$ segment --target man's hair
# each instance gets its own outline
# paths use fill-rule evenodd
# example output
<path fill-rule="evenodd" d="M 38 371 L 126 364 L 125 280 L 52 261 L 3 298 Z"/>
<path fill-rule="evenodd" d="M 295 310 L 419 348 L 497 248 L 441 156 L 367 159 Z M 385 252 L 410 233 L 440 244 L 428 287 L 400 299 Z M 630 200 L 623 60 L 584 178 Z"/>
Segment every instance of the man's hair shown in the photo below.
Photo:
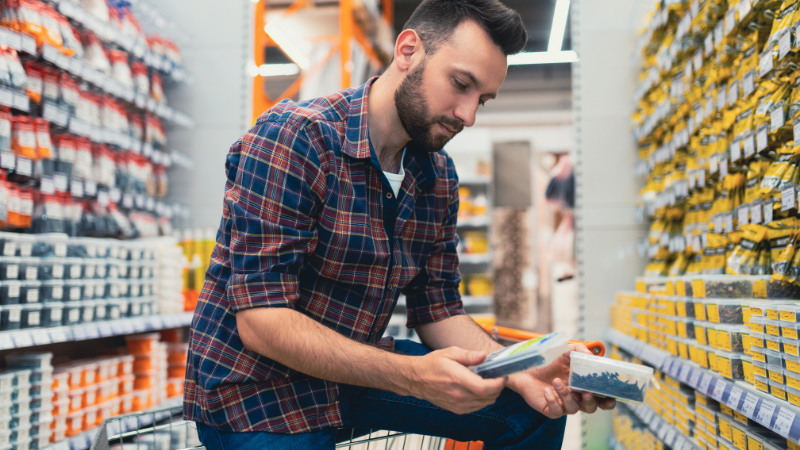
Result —
<path fill-rule="evenodd" d="M 498 0 L 424 0 L 413 13 L 404 26 L 403 30 L 412 29 L 416 31 L 425 46 L 426 54 L 431 55 L 437 51 L 440 45 L 450 39 L 456 28 L 465 21 L 471 20 L 485 30 L 495 44 L 507 55 L 518 53 L 522 51 L 527 41 L 527 33 L 520 15 L 514 10 L 504 5 Z"/>

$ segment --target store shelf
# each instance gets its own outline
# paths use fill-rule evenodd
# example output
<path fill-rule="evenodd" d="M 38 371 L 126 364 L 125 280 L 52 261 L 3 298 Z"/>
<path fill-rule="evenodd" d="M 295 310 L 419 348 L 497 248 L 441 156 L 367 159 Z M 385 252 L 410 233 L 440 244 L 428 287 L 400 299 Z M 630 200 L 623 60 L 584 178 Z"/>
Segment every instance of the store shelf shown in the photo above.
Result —
<path fill-rule="evenodd" d="M 471 177 L 459 178 L 459 185 L 469 185 L 474 186 L 487 185 L 491 183 L 491 178 L 489 177 L 475 176 L 477 177 Z"/>
<path fill-rule="evenodd" d="M 491 257 L 491 253 L 486 253 L 482 254 L 458 254 L 460 264 L 488 264 L 492 261 Z"/>
<path fill-rule="evenodd" d="M 725 379 L 693 363 L 676 358 L 663 351 L 614 330 L 609 330 L 607 337 L 608 341 L 616 345 L 621 349 L 640 359 L 673 378 L 705 394 L 743 414 L 781 436 L 800 444 L 800 409 L 770 395 L 758 391 L 748 383 L 739 381 L 733 382 Z"/>
<path fill-rule="evenodd" d="M 658 439 L 666 444 L 673 450 L 692 450 L 706 448 L 700 445 L 691 437 L 685 435 L 676 427 L 671 425 L 651 408 L 645 404 L 635 405 L 619 402 L 618 405 L 627 408 L 637 416 L 654 434 Z M 611 447 L 624 450 L 624 447 L 617 443 L 618 447 Z"/>
<path fill-rule="evenodd" d="M 493 296 L 470 296 L 468 295 L 461 298 L 462 302 L 465 307 L 490 306 L 493 304 Z"/>
<path fill-rule="evenodd" d="M 157 330 L 181 327 L 190 325 L 193 314 L 192 312 L 140 317 L 84 324 L 67 327 L 44 328 L 25 330 L 0 332 L 0 350 L 24 348 L 61 342 L 78 341 Z"/>
<path fill-rule="evenodd" d="M 170 412 L 160 410 L 181 407 L 183 403 L 183 397 L 177 397 L 165 401 L 147 411 L 154 411 L 159 410 L 160 412 L 153 414 L 149 414 L 145 411 L 134 416 L 119 420 L 112 419 L 109 423 L 107 428 L 108 436 L 111 436 L 132 431 L 152 424 L 165 419 L 171 416 Z M 46 450 L 84 450 L 89 449 L 100 427 L 97 427 L 77 435 L 66 440 L 52 445 L 46 448 Z"/>
<path fill-rule="evenodd" d="M 458 218 L 457 227 L 488 227 L 491 222 L 489 216 L 476 216 L 472 217 Z"/>

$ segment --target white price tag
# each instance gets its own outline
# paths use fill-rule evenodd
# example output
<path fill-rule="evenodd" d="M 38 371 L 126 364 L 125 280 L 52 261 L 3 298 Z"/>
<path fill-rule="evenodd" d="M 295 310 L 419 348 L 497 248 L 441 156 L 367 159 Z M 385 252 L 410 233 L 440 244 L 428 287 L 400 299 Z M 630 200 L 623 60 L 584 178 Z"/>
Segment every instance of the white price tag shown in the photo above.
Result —
<path fill-rule="evenodd" d="M 679 380 L 685 384 L 688 384 L 689 377 L 692 370 L 689 366 L 683 365 L 685 366 L 681 366 L 680 374 L 679 376 Z"/>
<path fill-rule="evenodd" d="M 11 169 L 13 170 L 16 166 L 16 158 L 14 153 L 10 152 L 0 152 L 0 167 L 7 169 Z"/>
<path fill-rule="evenodd" d="M 705 373 L 702 376 L 698 390 L 703 393 L 706 394 L 708 393 L 708 389 L 713 378 L 710 374 Z"/>
<path fill-rule="evenodd" d="M 773 56 L 772 47 L 768 45 L 768 49 L 761 53 L 760 57 L 759 70 L 759 74 L 761 78 L 766 74 L 773 69 Z"/>
<path fill-rule="evenodd" d="M 103 190 L 102 190 L 97 193 L 97 199 L 98 203 L 102 206 L 107 206 L 109 203 L 109 197 L 107 191 Z"/>
<path fill-rule="evenodd" d="M 751 214 L 752 224 L 760 224 L 762 221 L 762 204 L 759 202 L 754 202 L 749 209 Z"/>
<path fill-rule="evenodd" d="M 14 107 L 14 93 L 9 90 L 4 88 L 0 88 L 0 104 L 10 107 Z"/>
<path fill-rule="evenodd" d="M 14 108 L 24 111 L 29 111 L 29 97 L 24 93 L 14 93 Z"/>
<path fill-rule="evenodd" d="M 83 197 L 84 193 L 83 183 L 79 180 L 72 180 L 71 183 L 70 190 L 72 195 L 76 197 Z"/>
<path fill-rule="evenodd" d="M 112 187 L 109 192 L 109 197 L 112 202 L 117 203 L 120 201 L 122 195 L 120 189 L 116 187 Z"/>
<path fill-rule="evenodd" d="M 33 346 L 34 344 L 31 334 L 28 332 L 23 332 L 18 334 L 14 335 L 14 342 L 16 348 L 27 347 Z"/>
<path fill-rule="evenodd" d="M 16 173 L 26 176 L 32 176 L 32 162 L 30 159 L 23 157 L 18 157 L 16 163 Z"/>
<path fill-rule="evenodd" d="M 776 404 L 766 400 L 764 400 L 760 406 L 756 419 L 758 421 L 766 426 L 770 425 L 773 414 L 776 407 Z"/>
<path fill-rule="evenodd" d="M 701 373 L 697 370 L 694 370 L 689 380 L 689 385 L 695 388 L 699 387 L 698 386 Z"/>
<path fill-rule="evenodd" d="M 741 150 L 740 141 L 736 140 L 730 145 L 729 150 L 731 154 L 731 161 L 737 161 L 742 158 L 741 157 Z"/>
<path fill-rule="evenodd" d="M 754 84 L 754 79 L 755 75 L 754 70 L 749 70 L 743 77 L 743 96 L 746 97 L 750 95 L 755 89 Z"/>
<path fill-rule="evenodd" d="M 706 36 L 704 40 L 704 48 L 705 56 L 708 57 L 712 54 L 714 50 L 713 39 L 713 32 L 709 32 Z"/>
<path fill-rule="evenodd" d="M 763 223 L 767 224 L 773 221 L 773 204 L 771 200 L 768 200 L 763 206 L 763 216 L 764 218 Z"/>
<path fill-rule="evenodd" d="M 795 197 L 795 192 L 796 192 L 794 187 L 786 187 L 781 193 L 781 211 L 787 211 L 795 207 L 796 202 Z"/>
<path fill-rule="evenodd" d="M 133 195 L 129 193 L 125 193 L 122 197 L 122 206 L 127 209 L 129 209 L 133 207 L 134 200 Z"/>
<path fill-rule="evenodd" d="M 787 408 L 781 407 L 779 410 L 775 423 L 771 429 L 776 432 L 782 436 L 788 438 L 793 423 L 795 419 L 796 414 Z"/>
<path fill-rule="evenodd" d="M 770 119 L 771 131 L 775 131 L 782 127 L 785 124 L 783 105 L 781 104 L 775 108 L 770 111 Z"/>
<path fill-rule="evenodd" d="M 710 156 L 709 163 L 709 173 L 712 174 L 716 173 L 719 169 L 719 161 L 718 156 L 717 154 Z M 702 183 L 703 186 L 706 183 Z"/>
<path fill-rule="evenodd" d="M 744 225 L 748 224 L 749 218 L 749 211 L 750 209 L 748 205 L 743 205 L 739 207 L 738 212 L 738 226 L 741 227 Z"/>
<path fill-rule="evenodd" d="M 703 59 L 702 50 L 699 50 L 695 53 L 694 57 L 693 66 L 694 64 L 694 69 L 696 72 L 699 71 L 703 64 Z"/>
<path fill-rule="evenodd" d="M 789 28 L 786 28 L 784 33 L 779 39 L 779 53 L 778 60 L 782 60 L 786 54 L 788 54 L 791 49 L 791 33 Z"/>
<path fill-rule="evenodd" d="M 91 180 L 86 180 L 84 184 L 84 189 L 85 195 L 86 195 L 91 197 L 97 195 L 97 185 L 95 181 Z"/>
<path fill-rule="evenodd" d="M 733 387 L 730 393 L 726 404 L 730 407 L 738 411 L 738 407 L 741 396 L 743 394 L 743 390 L 737 387 Z"/>
<path fill-rule="evenodd" d="M 744 20 L 744 19 L 751 10 L 752 7 L 750 3 L 751 0 L 741 0 L 738 6 L 739 10 L 739 19 L 740 21 Z"/>
<path fill-rule="evenodd" d="M 43 177 L 40 182 L 40 189 L 43 194 L 49 194 L 51 195 L 55 193 L 55 183 L 51 177 Z"/>
<path fill-rule="evenodd" d="M 742 411 L 746 416 L 750 417 L 754 416 L 755 409 L 759 400 L 759 397 L 751 393 L 747 393 L 742 407 Z"/>
<path fill-rule="evenodd" d="M 728 165 L 728 159 L 723 157 L 720 161 L 719 172 L 720 170 L 720 178 L 724 178 L 728 173 L 729 166 Z"/>
<path fill-rule="evenodd" d="M 676 432 L 674 428 L 670 427 L 665 437 L 664 441 L 667 445 L 672 446 L 676 437 Z"/>
<path fill-rule="evenodd" d="M 793 137 L 795 140 L 800 139 L 800 119 L 797 119 L 792 122 L 793 127 Z"/>
<path fill-rule="evenodd" d="M 727 105 L 727 87 L 725 86 L 721 86 L 718 91 L 717 102 L 717 109 L 720 110 L 724 109 Z"/>
<path fill-rule="evenodd" d="M 752 134 L 749 134 L 744 137 L 743 142 L 743 153 L 745 158 L 749 158 L 755 154 L 754 138 Z"/>
<path fill-rule="evenodd" d="M 733 106 L 738 99 L 739 93 L 739 85 L 738 80 L 734 80 L 731 84 L 728 91 L 728 101 L 729 105 Z"/>
<path fill-rule="evenodd" d="M 56 191 L 62 192 L 66 192 L 68 189 L 68 180 L 66 175 L 62 173 L 56 173 L 53 178 L 54 184 Z"/>

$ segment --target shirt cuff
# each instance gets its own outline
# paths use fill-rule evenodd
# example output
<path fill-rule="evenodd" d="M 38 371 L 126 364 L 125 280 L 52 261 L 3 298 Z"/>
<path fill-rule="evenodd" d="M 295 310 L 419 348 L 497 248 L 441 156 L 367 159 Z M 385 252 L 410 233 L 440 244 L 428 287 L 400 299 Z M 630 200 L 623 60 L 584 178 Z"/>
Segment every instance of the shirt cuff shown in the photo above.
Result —
<path fill-rule="evenodd" d="M 453 316 L 466 314 L 457 288 L 446 288 L 444 289 L 438 289 L 416 294 L 407 299 L 407 327 L 412 328 L 424 324 L 437 322 Z"/>
<path fill-rule="evenodd" d="M 240 310 L 261 307 L 287 307 L 293 309 L 299 295 L 299 283 L 297 275 L 278 273 L 266 272 L 251 274 L 234 274 L 230 277 L 227 288 L 226 295 L 231 308 L 235 313 Z"/>

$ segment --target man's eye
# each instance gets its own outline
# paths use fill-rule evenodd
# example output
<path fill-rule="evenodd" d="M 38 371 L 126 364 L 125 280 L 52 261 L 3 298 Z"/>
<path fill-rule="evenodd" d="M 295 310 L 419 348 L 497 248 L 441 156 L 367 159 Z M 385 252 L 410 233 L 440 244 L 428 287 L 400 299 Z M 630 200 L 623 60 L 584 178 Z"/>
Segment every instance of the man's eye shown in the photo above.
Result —
<path fill-rule="evenodd" d="M 454 79 L 454 83 L 457 88 L 461 90 L 463 90 L 467 88 L 467 86 L 456 79 Z"/>

